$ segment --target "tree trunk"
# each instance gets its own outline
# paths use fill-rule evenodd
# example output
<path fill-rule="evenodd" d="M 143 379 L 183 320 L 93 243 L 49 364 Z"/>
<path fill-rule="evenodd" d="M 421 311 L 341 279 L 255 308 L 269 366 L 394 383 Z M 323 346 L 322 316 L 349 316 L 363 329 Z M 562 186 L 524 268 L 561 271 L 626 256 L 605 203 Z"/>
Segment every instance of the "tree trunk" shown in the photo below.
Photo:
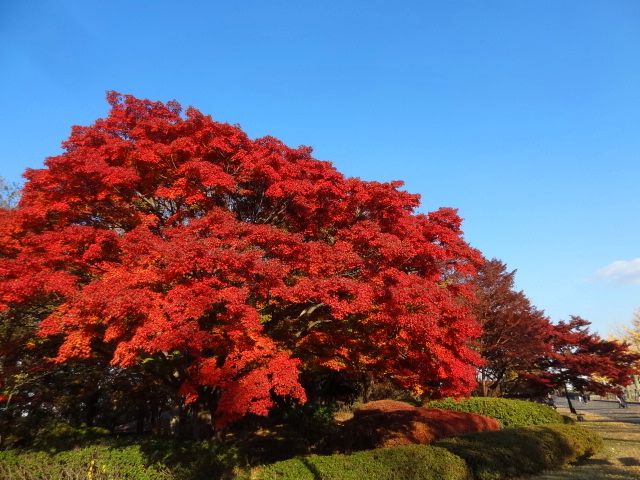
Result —
<path fill-rule="evenodd" d="M 577 416 L 577 412 L 573 406 L 568 390 L 565 383 L 564 387 L 565 393 L 565 395 L 567 399 L 570 411 L 572 414 L 576 414 Z"/>
<path fill-rule="evenodd" d="M 146 411 L 144 403 L 139 402 L 137 406 L 136 417 L 136 434 L 140 434 L 144 433 L 145 423 L 145 419 Z"/>

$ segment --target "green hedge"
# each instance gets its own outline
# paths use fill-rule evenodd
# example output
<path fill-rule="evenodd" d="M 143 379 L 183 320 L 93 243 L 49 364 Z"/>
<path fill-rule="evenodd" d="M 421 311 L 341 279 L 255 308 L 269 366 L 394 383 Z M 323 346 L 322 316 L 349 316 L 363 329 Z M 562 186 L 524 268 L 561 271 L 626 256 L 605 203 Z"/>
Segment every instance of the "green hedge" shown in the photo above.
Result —
<path fill-rule="evenodd" d="M 73 479 L 102 480 L 210 480 L 236 478 L 295 480 L 495 480 L 517 477 L 564 465 L 591 456 L 602 448 L 602 440 L 595 432 L 580 425 L 550 424 L 463 435 L 440 440 L 430 445 L 411 445 L 328 456 L 300 457 L 264 466 L 251 473 L 236 449 L 204 443 L 152 438 L 131 438 L 127 440 L 104 439 L 91 445 L 80 446 L 66 450 L 59 450 L 50 446 L 40 449 L 19 449 L 0 452 L 0 478 L 30 480 L 69 480 Z"/>
<path fill-rule="evenodd" d="M 563 423 L 563 418 L 558 412 L 548 406 L 528 401 L 483 397 L 473 397 L 459 400 L 450 399 L 428 402 L 424 406 L 430 408 L 440 408 L 480 414 L 497 419 L 503 428 L 531 425 L 538 425 L 554 423 Z"/>
<path fill-rule="evenodd" d="M 48 441 L 46 447 L 0 451 L 0 479 L 43 480 L 108 480 L 211 480 L 230 477 L 232 470 L 246 467 L 246 463 L 235 449 L 222 446 L 211 445 L 206 442 L 198 442 L 152 437 L 132 437 L 124 440 L 112 439 L 103 439 L 91 444 L 78 445 L 72 448 L 59 448 Z"/>
<path fill-rule="evenodd" d="M 150 464 L 138 447 L 131 446 L 120 449 L 114 449 L 104 446 L 95 446 L 62 451 L 54 454 L 44 451 L 34 451 L 12 450 L 0 452 L 0 478 L 10 479 L 39 480 L 51 479 L 62 480 L 80 479 L 97 480 L 127 480 L 131 479 L 148 480 L 167 480 L 175 478 L 159 464 Z"/>
<path fill-rule="evenodd" d="M 337 455 L 297 458 L 275 463 L 264 468 L 252 479 L 261 480 L 359 480 L 365 479 L 372 480 L 469 480 L 473 477 L 462 459 L 441 448 L 423 445 L 407 445 L 359 452 L 349 455 Z"/>
<path fill-rule="evenodd" d="M 446 449 L 465 460 L 477 480 L 495 480 L 516 477 L 540 472 L 547 469 L 553 469 L 588 458 L 604 448 L 602 438 L 594 431 L 577 425 L 559 424 L 550 424 L 515 428 L 477 434 L 469 434 L 440 440 L 432 444 Z"/>
<path fill-rule="evenodd" d="M 358 480 L 362 479 L 379 480 L 491 480 L 506 479 L 531 474 L 565 465 L 593 455 L 603 447 L 602 440 L 597 433 L 578 425 L 551 424 L 543 426 L 532 426 L 463 435 L 440 440 L 430 445 L 412 445 L 357 452 L 351 455 L 338 455 L 297 458 L 272 464 L 261 469 L 250 478 L 258 480 Z"/>

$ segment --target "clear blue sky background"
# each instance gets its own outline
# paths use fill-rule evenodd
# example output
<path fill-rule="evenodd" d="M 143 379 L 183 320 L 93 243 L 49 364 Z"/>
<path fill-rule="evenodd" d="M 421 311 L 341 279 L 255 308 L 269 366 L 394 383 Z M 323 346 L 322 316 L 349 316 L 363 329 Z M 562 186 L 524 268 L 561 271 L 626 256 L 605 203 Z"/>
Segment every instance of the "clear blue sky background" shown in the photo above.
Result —
<path fill-rule="evenodd" d="M 292 146 L 311 145 L 317 158 L 332 161 L 341 172 L 367 180 L 404 180 L 408 191 L 422 194 L 423 212 L 447 205 L 457 208 L 464 219 L 465 238 L 488 258 L 498 258 L 517 271 L 516 283 L 536 306 L 557 321 L 576 314 L 592 322 L 594 329 L 606 337 L 612 324 L 628 323 L 640 302 L 640 196 L 640 2 L 633 0 L 378 1 L 374 0 L 113 1 L 27 0 L 0 3 L 0 177 L 17 182 L 26 167 L 39 168 L 46 156 L 57 155 L 73 124 L 86 125 L 107 114 L 106 89 L 154 100 L 177 100 L 225 122 L 239 123 L 252 138 L 271 134 Z"/>

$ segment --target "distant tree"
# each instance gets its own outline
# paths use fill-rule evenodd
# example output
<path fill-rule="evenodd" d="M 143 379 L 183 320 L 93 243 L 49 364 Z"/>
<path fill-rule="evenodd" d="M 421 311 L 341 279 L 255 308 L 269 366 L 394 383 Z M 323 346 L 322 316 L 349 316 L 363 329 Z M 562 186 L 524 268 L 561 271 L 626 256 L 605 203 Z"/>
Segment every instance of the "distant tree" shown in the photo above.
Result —
<path fill-rule="evenodd" d="M 640 353 L 640 309 L 637 309 L 634 313 L 629 327 L 624 326 L 624 331 L 622 336 L 622 340 L 628 342 L 632 350 Z M 633 375 L 633 387 L 628 388 L 628 393 L 640 399 L 640 375 Z"/>
<path fill-rule="evenodd" d="M 634 350 L 640 352 L 640 309 L 637 309 L 634 313 L 632 318 L 630 327 L 624 327 L 624 333 L 623 337 L 625 341 L 627 341 Z"/>
<path fill-rule="evenodd" d="M 516 271 L 508 272 L 505 263 L 493 258 L 485 262 L 479 269 L 478 276 L 474 279 L 477 301 L 474 311 L 483 328 L 483 333 L 477 342 L 478 350 L 486 363 L 479 368 L 481 396 L 515 395 L 527 392 L 530 378 L 538 374 L 537 360 L 549 351 L 549 345 L 546 341 L 552 328 L 549 320 L 542 311 L 536 309 L 522 291 L 516 291 L 514 279 Z"/>
<path fill-rule="evenodd" d="M 629 344 L 601 339 L 598 335 L 590 332 L 588 327 L 591 323 L 575 315 L 567 322 L 562 321 L 554 326 L 552 335 L 547 339 L 552 349 L 551 354 L 540 361 L 546 372 L 541 378 L 553 387 L 566 389 L 568 385 L 579 391 L 587 391 L 603 395 L 609 393 L 617 393 L 621 386 L 629 385 L 632 381 L 633 375 L 640 373 L 636 364 L 640 358 L 640 354 L 629 349 Z"/>
<path fill-rule="evenodd" d="M 533 307 L 523 292 L 514 290 L 514 278 L 516 271 L 508 272 L 503 262 L 495 259 L 485 262 L 479 269 L 478 275 L 475 280 L 477 303 L 474 308 L 477 317 L 483 327 L 483 334 L 477 343 L 478 349 L 486 363 L 478 369 L 482 388 L 479 394 L 510 396 L 521 394 L 537 395 L 569 385 L 578 390 L 598 393 L 615 392 L 620 386 L 629 384 L 636 369 L 633 364 L 639 356 L 634 353 L 628 343 L 604 340 L 589 331 L 589 322 L 578 317 L 571 317 L 570 321 L 553 324 L 542 312 Z"/>
<path fill-rule="evenodd" d="M 448 207 L 425 215 L 414 213 L 420 198 L 400 190 L 401 182 L 379 183 L 344 177 L 328 163 L 313 159 L 309 148 L 290 149 L 271 136 L 251 141 L 238 127 L 220 124 L 190 107 L 183 118 L 177 102 L 152 102 L 110 92 L 110 115 L 88 127 L 74 127 L 61 155 L 46 160 L 44 169 L 26 171 L 27 182 L 0 260 L 0 309 L 13 316 L 48 295 L 51 311 L 39 324 L 39 334 L 63 341 L 54 360 L 61 364 L 93 355 L 106 344 L 111 348 L 110 365 L 124 370 L 152 363 L 187 403 L 196 402 L 213 412 L 218 428 L 249 413 L 266 415 L 277 397 L 305 401 L 298 372 L 319 367 L 370 378 L 389 378 L 404 389 L 435 395 L 464 395 L 474 388 L 479 355 L 469 348 L 469 341 L 481 333 L 469 307 L 474 295 L 469 283 L 481 256 L 462 239 L 458 214 Z"/>
<path fill-rule="evenodd" d="M 0 209 L 7 210 L 11 209 L 16 207 L 20 196 L 20 187 L 16 183 L 8 184 L 4 178 L 0 177 Z"/>

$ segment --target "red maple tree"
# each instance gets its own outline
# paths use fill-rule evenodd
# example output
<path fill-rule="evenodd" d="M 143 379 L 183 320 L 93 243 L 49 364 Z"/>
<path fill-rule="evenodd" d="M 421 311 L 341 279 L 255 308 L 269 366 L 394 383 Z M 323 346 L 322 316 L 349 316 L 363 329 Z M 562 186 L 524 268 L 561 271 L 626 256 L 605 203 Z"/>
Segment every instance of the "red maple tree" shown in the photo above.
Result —
<path fill-rule="evenodd" d="M 574 316 L 567 322 L 561 321 L 554 325 L 540 310 L 534 307 L 522 291 L 516 291 L 514 287 L 515 270 L 508 272 L 503 262 L 493 259 L 481 265 L 474 280 L 477 301 L 473 308 L 483 328 L 483 333 L 476 343 L 478 349 L 486 363 L 479 368 L 483 395 L 524 396 L 538 396 L 557 389 L 564 389 L 568 385 L 580 391 L 602 394 L 617 391 L 621 385 L 629 384 L 635 371 L 634 364 L 638 358 L 637 354 L 629 350 L 629 344 L 604 340 L 589 330 L 590 322 Z"/>
<path fill-rule="evenodd" d="M 420 198 L 401 190 L 402 182 L 379 183 L 344 177 L 330 163 L 313 159 L 309 147 L 293 149 L 270 137 L 251 140 L 238 127 L 216 122 L 191 107 L 183 114 L 177 102 L 159 103 L 110 92 L 106 98 L 112 107 L 108 116 L 87 127 L 74 126 L 61 155 L 46 159 L 44 169 L 28 170 L 22 197 L 8 235 L 4 235 L 0 263 L 0 307 L 8 311 L 47 295 L 54 310 L 40 325 L 40 335 L 63 337 L 56 361 L 90 356 L 98 341 L 112 346 L 111 364 L 123 368 L 142 362 L 162 361 L 187 403 L 206 395 L 219 427 L 248 413 L 267 414 L 277 395 L 306 400 L 298 379 L 300 369 L 313 365 L 392 378 L 400 386 L 420 392 L 430 388 L 440 395 L 464 395 L 473 389 L 479 356 L 467 346 L 481 331 L 469 308 L 473 293 L 468 281 L 482 257 L 463 240 L 457 211 L 447 207 L 428 214 L 416 213 Z"/>
<path fill-rule="evenodd" d="M 569 321 L 561 321 L 554 325 L 553 331 L 548 340 L 552 350 L 550 355 L 542 361 L 547 372 L 543 377 L 547 382 L 558 388 L 564 388 L 568 385 L 579 391 L 598 394 L 617 393 L 621 386 L 629 385 L 632 381 L 632 375 L 640 373 L 637 363 L 640 359 L 640 354 L 631 350 L 629 344 L 612 340 L 605 340 L 589 330 L 590 322 L 577 316 L 572 316 Z"/>
<path fill-rule="evenodd" d="M 476 288 L 477 302 L 474 306 L 474 310 L 483 328 L 483 333 L 477 342 L 477 348 L 486 362 L 479 370 L 482 396 L 503 396 L 523 394 L 527 392 L 528 379 L 540 372 L 537 366 L 540 357 L 550 353 L 551 347 L 548 340 L 553 328 L 550 321 L 543 312 L 534 307 L 522 291 L 515 290 L 515 270 L 508 272 L 505 264 L 499 260 L 493 259 L 485 262 L 480 268 L 477 276 L 473 281 Z"/>

